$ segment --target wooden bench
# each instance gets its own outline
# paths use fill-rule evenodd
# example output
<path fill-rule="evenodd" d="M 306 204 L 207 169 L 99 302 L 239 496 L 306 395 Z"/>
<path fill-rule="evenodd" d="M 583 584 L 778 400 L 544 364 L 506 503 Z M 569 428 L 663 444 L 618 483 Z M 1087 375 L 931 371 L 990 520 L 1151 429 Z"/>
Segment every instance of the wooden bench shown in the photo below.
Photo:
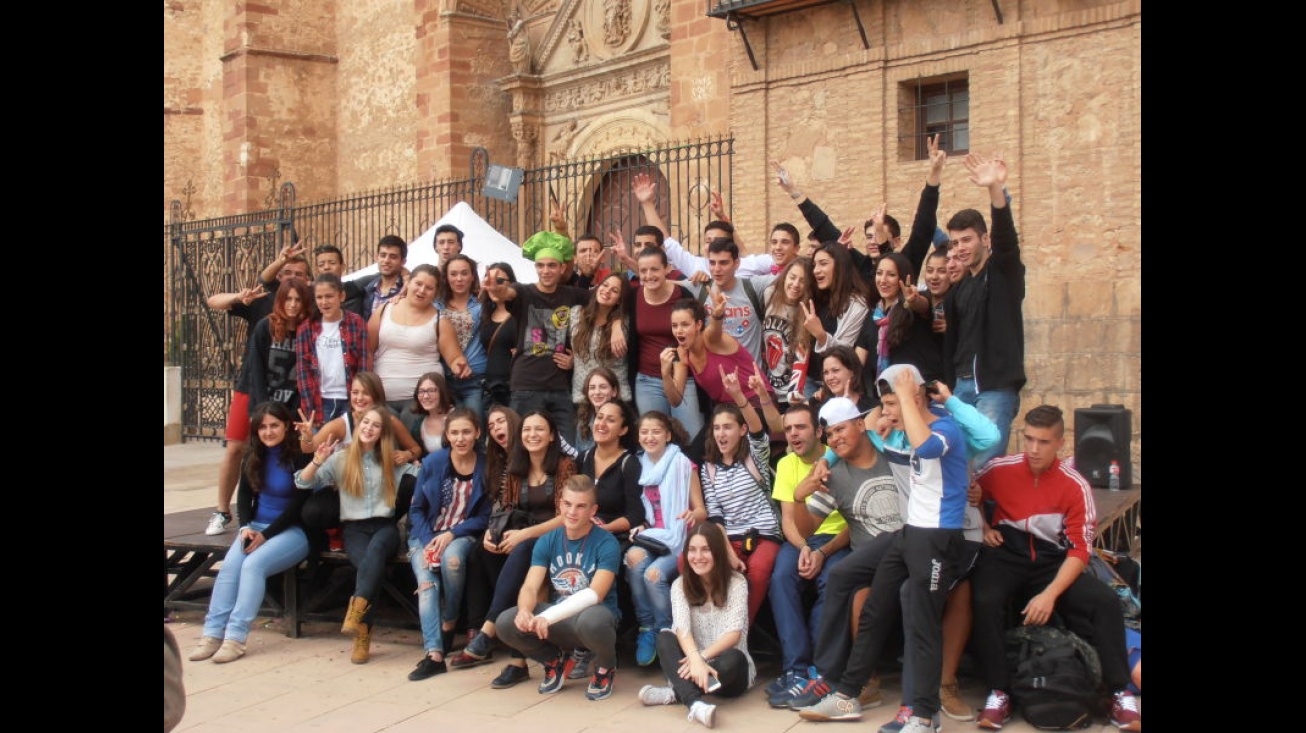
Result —
<path fill-rule="evenodd" d="M 202 508 L 164 515 L 165 590 L 164 601 L 165 617 L 171 610 L 192 610 L 207 611 L 212 584 L 199 582 L 206 578 L 215 578 L 221 563 L 236 536 L 235 528 L 213 537 L 204 533 L 212 508 Z M 301 634 L 301 624 L 306 621 L 342 622 L 353 580 L 353 570 L 344 552 L 323 551 L 318 555 L 319 571 L 310 574 L 307 561 L 270 579 L 260 615 L 279 616 L 285 624 L 287 637 L 298 638 Z M 387 572 L 382 582 L 382 598 L 376 600 L 376 623 L 383 626 L 420 629 L 416 596 L 411 592 L 415 585 L 405 547 L 389 561 Z"/>

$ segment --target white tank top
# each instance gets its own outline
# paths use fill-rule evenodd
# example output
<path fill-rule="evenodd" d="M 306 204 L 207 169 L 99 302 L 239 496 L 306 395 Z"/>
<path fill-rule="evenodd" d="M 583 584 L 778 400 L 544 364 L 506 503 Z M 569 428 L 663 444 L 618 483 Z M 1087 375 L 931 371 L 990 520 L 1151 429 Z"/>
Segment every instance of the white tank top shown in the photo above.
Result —
<path fill-rule="evenodd" d="M 418 380 L 423 373 L 434 371 L 443 374 L 438 346 L 436 327 L 438 311 L 425 323 L 413 326 L 404 326 L 393 321 L 393 306 L 385 308 L 379 329 L 378 346 L 375 356 L 375 371 L 382 381 L 387 401 L 411 400 Z"/>

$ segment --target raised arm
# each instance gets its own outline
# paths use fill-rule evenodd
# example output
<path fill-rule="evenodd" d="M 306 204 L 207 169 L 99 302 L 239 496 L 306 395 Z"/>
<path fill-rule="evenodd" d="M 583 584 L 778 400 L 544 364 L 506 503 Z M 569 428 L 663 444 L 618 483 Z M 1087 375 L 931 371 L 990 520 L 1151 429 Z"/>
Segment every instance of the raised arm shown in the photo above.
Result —
<path fill-rule="evenodd" d="M 307 245 L 307 241 L 302 245 L 290 244 L 283 248 L 277 257 L 262 270 L 260 274 L 260 280 L 263 282 L 271 282 L 276 279 L 281 269 L 293 259 L 298 256 L 302 255 L 305 250 Z"/>
<path fill-rule="evenodd" d="M 753 360 L 754 372 L 748 377 L 748 387 L 757 395 L 761 408 L 761 412 L 768 431 L 772 433 L 783 433 L 783 419 L 775 404 L 773 394 L 770 389 L 770 383 L 762 375 L 762 369 L 755 359 Z"/>
<path fill-rule="evenodd" d="M 738 368 L 731 372 L 726 372 L 719 363 L 718 367 L 723 387 L 726 393 L 743 414 L 746 421 L 747 428 L 750 433 L 757 433 L 763 430 L 763 422 L 756 409 L 743 393 L 743 388 L 739 379 Z"/>
<path fill-rule="evenodd" d="M 772 160 L 771 164 L 776 174 L 778 185 L 785 191 L 798 207 L 809 225 L 815 231 L 817 238 L 821 241 L 837 241 L 841 235 L 840 231 L 820 208 L 798 189 L 791 175 L 779 162 Z"/>
<path fill-rule="evenodd" d="M 219 310 L 231 310 L 238 302 L 247 306 L 254 301 L 267 296 L 268 292 L 261 281 L 253 287 L 247 288 L 235 293 L 220 293 L 210 296 L 206 300 L 206 304 L 210 309 Z"/>
<path fill-rule="evenodd" d="M 710 351 L 714 348 L 721 351 L 728 346 L 727 336 L 723 330 L 727 297 L 714 282 L 710 287 L 710 299 L 712 304 L 706 329 L 704 333 L 704 341 Z"/>
<path fill-rule="evenodd" d="M 942 171 L 948 155 L 938 147 L 938 134 L 927 140 L 930 164 L 926 183 L 921 193 L 908 240 L 902 250 L 917 273 L 921 272 L 924 262 L 933 242 L 934 235 L 938 227 L 937 216 Z"/>

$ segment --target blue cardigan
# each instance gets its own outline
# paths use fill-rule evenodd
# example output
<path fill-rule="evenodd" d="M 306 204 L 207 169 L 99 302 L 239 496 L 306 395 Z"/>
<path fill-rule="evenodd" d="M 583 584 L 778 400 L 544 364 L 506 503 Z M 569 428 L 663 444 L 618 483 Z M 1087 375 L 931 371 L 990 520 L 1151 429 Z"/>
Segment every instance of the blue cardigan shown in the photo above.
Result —
<path fill-rule="evenodd" d="M 442 486 L 446 478 L 452 476 L 453 472 L 450 448 L 442 448 L 423 459 L 409 513 L 409 532 L 418 538 L 424 547 L 436 536 L 432 526 L 443 508 Z M 492 503 L 484 490 L 485 457 L 479 450 L 473 476 L 469 512 L 467 519 L 451 528 L 456 538 L 483 532 L 487 525 Z"/>

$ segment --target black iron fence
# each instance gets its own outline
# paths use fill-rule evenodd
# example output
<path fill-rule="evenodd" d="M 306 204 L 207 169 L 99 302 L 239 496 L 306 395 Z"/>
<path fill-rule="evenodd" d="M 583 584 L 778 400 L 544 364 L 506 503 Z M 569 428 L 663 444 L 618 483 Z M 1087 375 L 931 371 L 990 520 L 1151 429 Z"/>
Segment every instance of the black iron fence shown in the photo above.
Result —
<path fill-rule="evenodd" d="M 710 210 L 711 191 L 729 191 L 732 177 L 733 138 L 721 138 L 674 144 L 652 150 L 633 150 L 526 170 L 515 203 L 482 195 L 491 155 L 481 147 L 470 154 L 468 178 L 414 185 L 318 202 L 298 203 L 293 183 L 281 184 L 276 207 L 245 214 L 201 220 L 185 220 L 180 201 L 174 201 L 164 233 L 165 265 L 164 362 L 182 368 L 183 438 L 221 440 L 233 382 L 244 354 L 247 328 L 243 320 L 206 308 L 207 296 L 252 287 L 264 266 L 288 243 L 334 244 L 343 250 L 346 272 L 365 267 L 373 261 L 375 245 L 383 236 L 394 234 L 411 241 L 429 229 L 454 205 L 463 200 L 502 235 L 517 243 L 547 227 L 556 207 L 575 238 L 588 230 L 607 240 L 610 233 L 621 232 L 628 243 L 643 219 L 631 186 L 636 175 L 647 174 L 657 183 L 657 208 L 672 235 L 692 251 L 702 252 L 702 230 L 714 217 Z"/>

